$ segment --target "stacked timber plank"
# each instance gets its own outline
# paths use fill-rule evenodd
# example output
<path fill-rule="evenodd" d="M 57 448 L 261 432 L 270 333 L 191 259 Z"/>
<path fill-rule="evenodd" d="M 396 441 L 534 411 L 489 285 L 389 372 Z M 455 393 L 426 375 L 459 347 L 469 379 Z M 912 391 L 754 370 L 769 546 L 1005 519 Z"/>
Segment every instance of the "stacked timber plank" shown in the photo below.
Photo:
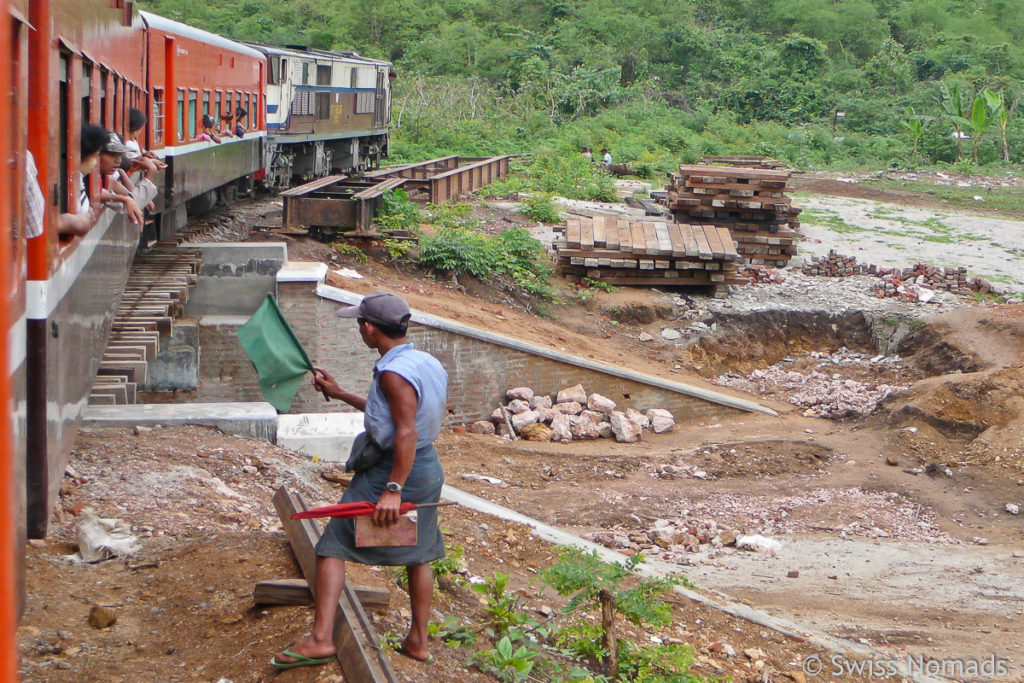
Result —
<path fill-rule="evenodd" d="M 799 226 L 798 216 L 801 211 L 785 193 L 789 171 L 685 165 L 679 167 L 679 174 L 671 174 L 667 192 L 666 203 L 678 222 L 716 226 L 728 228 L 741 256 L 747 263 L 759 265 L 784 266 L 796 252 L 794 229 Z"/>
<path fill-rule="evenodd" d="M 155 360 L 160 347 L 160 338 L 170 336 L 173 319 L 182 315 L 190 287 L 196 284 L 201 258 L 199 250 L 178 248 L 176 239 L 160 243 L 136 258 L 114 317 L 107 345 L 89 396 L 89 403 L 93 405 L 110 405 L 134 403 L 137 385 L 145 384 L 149 362 Z"/>
<path fill-rule="evenodd" d="M 700 163 L 705 165 L 712 164 L 724 164 L 739 168 L 782 169 L 787 167 L 786 163 L 768 157 L 760 156 L 730 156 L 711 155 L 702 157 Z"/>
<path fill-rule="evenodd" d="M 570 281 L 579 282 L 585 277 L 617 285 L 721 285 L 742 283 L 736 272 L 739 257 L 728 229 L 713 226 L 684 224 L 598 215 L 593 217 L 570 216 L 561 231 L 563 236 L 554 242 L 559 270 Z"/>

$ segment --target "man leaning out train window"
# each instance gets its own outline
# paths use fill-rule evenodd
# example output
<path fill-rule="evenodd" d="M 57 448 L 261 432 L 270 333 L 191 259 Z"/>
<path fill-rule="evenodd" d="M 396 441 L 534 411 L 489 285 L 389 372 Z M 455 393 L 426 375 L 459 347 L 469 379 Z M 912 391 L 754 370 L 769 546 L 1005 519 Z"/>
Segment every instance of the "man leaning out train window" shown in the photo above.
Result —
<path fill-rule="evenodd" d="M 100 153 L 109 140 L 109 133 L 101 127 L 87 124 L 82 127 L 80 139 L 80 164 L 77 187 L 77 197 L 75 202 L 71 204 L 69 212 L 60 214 L 57 221 L 58 233 L 62 236 L 82 236 L 88 233 L 96 223 L 106 207 L 98 202 L 92 202 L 86 189 L 86 179 L 99 163 Z"/>
<path fill-rule="evenodd" d="M 100 200 L 116 211 L 125 213 L 130 223 L 137 225 L 141 227 L 143 219 L 141 210 L 133 195 L 136 189 L 128 175 L 121 167 L 122 157 L 125 153 L 131 152 L 130 148 L 125 145 L 116 134 L 107 132 L 107 141 L 101 151 L 98 163 L 101 175 L 101 185 Z"/>

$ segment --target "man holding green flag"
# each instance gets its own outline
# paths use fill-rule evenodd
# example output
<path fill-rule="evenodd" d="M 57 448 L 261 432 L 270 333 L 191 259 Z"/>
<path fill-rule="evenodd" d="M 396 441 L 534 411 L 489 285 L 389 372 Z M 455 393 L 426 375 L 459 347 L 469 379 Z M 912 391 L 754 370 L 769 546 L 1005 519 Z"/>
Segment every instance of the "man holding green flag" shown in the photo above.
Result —
<path fill-rule="evenodd" d="M 366 296 L 358 306 L 340 309 L 338 317 L 356 319 L 363 343 L 381 355 L 374 367 L 371 386 L 366 397 L 342 389 L 332 374 L 315 366 L 312 386 L 326 395 L 344 401 L 364 413 L 365 434 L 358 438 L 349 461 L 357 471 L 340 502 L 375 501 L 374 524 L 390 526 L 398 521 L 402 501 L 418 504 L 438 503 L 445 477 L 434 443 L 446 414 L 447 372 L 433 356 L 415 349 L 406 337 L 411 311 L 403 298 L 388 292 L 375 292 Z M 436 507 L 418 509 L 416 546 L 356 547 L 353 519 L 332 518 L 316 546 L 315 615 L 311 634 L 273 658 L 271 664 L 280 669 L 329 663 L 335 653 L 333 634 L 335 613 L 344 584 L 346 560 L 371 565 L 407 566 L 412 617 L 411 627 L 399 651 L 418 661 L 429 661 L 427 630 L 434 581 L 429 563 L 446 556 Z"/>

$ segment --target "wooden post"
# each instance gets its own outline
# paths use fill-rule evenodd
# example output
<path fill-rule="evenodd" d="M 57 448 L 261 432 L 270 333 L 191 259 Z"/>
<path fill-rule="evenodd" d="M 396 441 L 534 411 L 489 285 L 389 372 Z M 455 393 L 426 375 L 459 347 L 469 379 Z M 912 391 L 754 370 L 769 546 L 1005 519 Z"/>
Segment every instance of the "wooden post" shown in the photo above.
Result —
<path fill-rule="evenodd" d="M 334 631 L 336 654 L 346 680 L 364 683 L 397 683 L 397 679 L 380 645 L 378 637 L 351 584 L 347 580 L 338 603 Z M 292 520 L 291 514 L 309 509 L 298 494 L 293 494 L 282 486 L 275 494 L 273 501 L 297 561 L 309 586 L 315 586 L 316 566 L 315 545 L 321 533 L 314 519 Z"/>
<path fill-rule="evenodd" d="M 607 589 L 602 589 L 599 594 L 602 612 L 602 627 L 603 631 L 602 646 L 608 654 L 604 661 L 605 673 L 614 680 L 618 675 L 617 641 L 615 632 L 614 615 L 614 598 Z"/>
<path fill-rule="evenodd" d="M 516 441 L 520 440 L 516 434 L 506 409 L 503 404 L 499 403 L 498 406 L 499 409 L 509 430 L 511 438 Z"/>

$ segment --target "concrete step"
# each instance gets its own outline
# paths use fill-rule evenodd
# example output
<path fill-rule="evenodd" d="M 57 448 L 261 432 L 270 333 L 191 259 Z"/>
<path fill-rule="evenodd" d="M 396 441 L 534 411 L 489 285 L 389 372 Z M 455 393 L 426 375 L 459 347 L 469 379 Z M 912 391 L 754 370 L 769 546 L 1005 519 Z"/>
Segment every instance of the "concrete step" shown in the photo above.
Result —
<path fill-rule="evenodd" d="M 225 433 L 276 443 L 279 420 L 276 409 L 268 402 L 238 402 L 233 403 L 148 404 L 112 405 L 90 405 L 84 410 L 82 427 L 125 427 L 163 425 L 194 425 L 214 427 Z"/>

